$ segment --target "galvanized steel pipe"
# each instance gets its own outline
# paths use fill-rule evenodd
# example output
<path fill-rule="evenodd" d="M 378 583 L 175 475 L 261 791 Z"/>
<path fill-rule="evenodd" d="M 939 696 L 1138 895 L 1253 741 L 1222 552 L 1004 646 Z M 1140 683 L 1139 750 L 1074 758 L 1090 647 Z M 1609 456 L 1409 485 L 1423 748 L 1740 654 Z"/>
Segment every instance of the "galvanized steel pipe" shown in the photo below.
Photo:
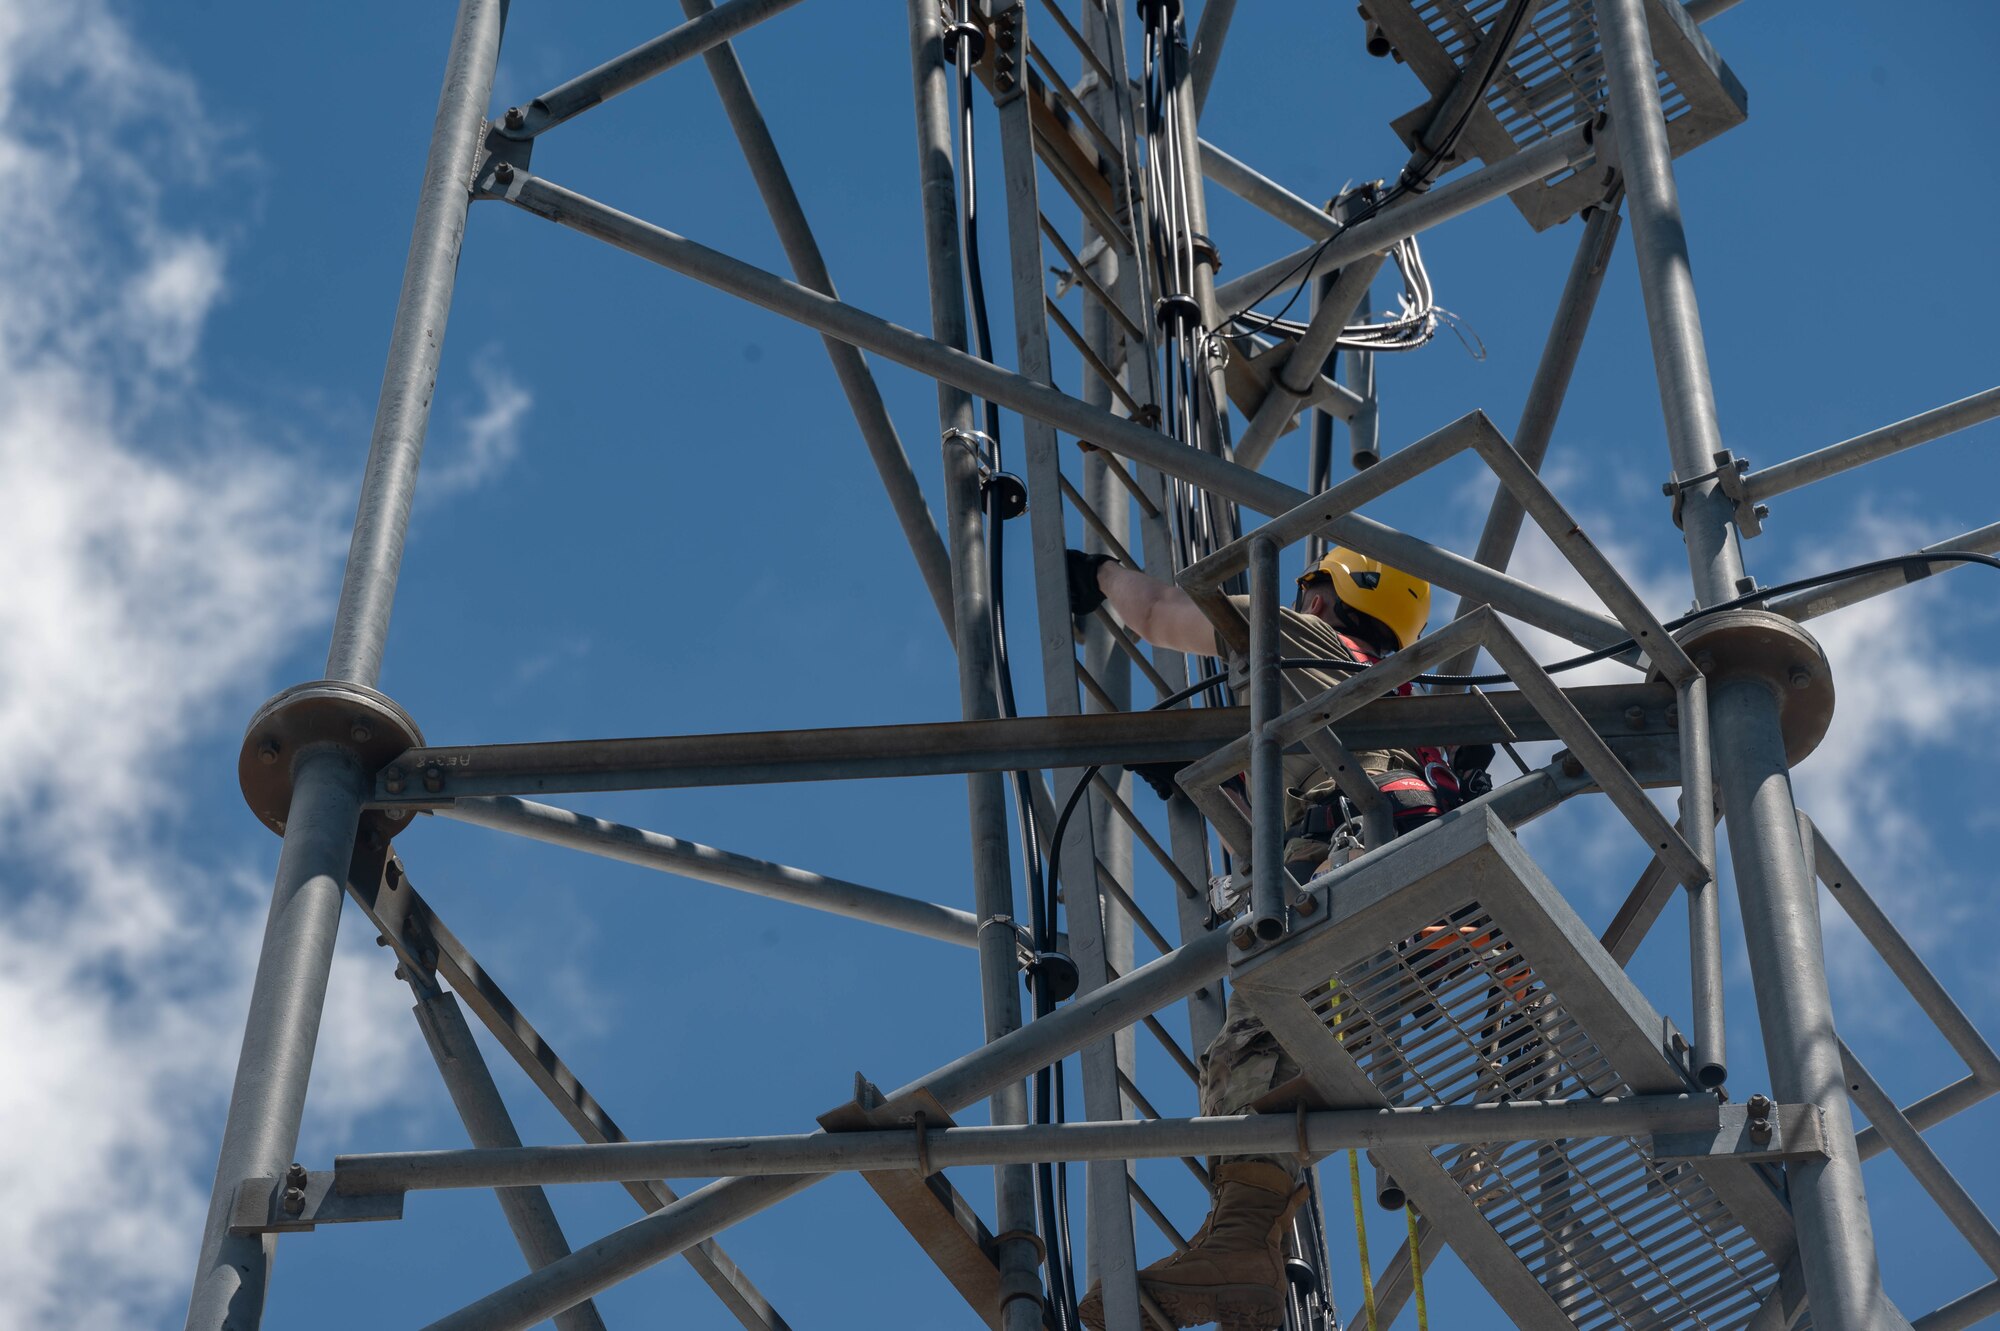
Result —
<path fill-rule="evenodd" d="M 378 680 L 471 197 L 468 186 L 490 95 L 505 17 L 506 0 L 461 0 L 421 187 L 411 243 L 397 309 L 324 677 L 373 687 Z"/>
<path fill-rule="evenodd" d="M 1721 1106 L 1710 1096 L 1684 1095 L 1394 1109 L 1272 1114 L 1034 1125 L 929 1128 L 920 1147 L 913 1128 L 679 1141 L 524 1147 L 501 1150 L 412 1151 L 343 1155 L 335 1161 L 336 1189 L 343 1194 L 616 1182 L 658 1178 L 708 1178 L 724 1171 L 743 1176 L 920 1168 L 920 1161 L 935 1170 L 1045 1161 L 1132 1160 L 1206 1155 L 1295 1154 L 1302 1140 L 1315 1156 L 1391 1143 L 1516 1142 L 1715 1131 Z"/>
<path fill-rule="evenodd" d="M 441 815 L 459 821 L 686 877 L 967 947 L 976 946 L 977 920 L 968 912 L 645 830 L 510 796 L 463 798 L 436 811 Z"/>

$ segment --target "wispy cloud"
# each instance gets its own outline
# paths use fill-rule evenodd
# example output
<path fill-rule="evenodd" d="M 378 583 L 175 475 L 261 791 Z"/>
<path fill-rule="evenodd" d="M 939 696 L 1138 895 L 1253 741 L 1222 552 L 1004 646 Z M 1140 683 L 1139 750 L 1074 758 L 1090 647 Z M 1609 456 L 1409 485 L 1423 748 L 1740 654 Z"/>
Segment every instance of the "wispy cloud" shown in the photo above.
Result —
<path fill-rule="evenodd" d="M 522 426 L 533 404 L 532 393 L 486 354 L 473 362 L 473 376 L 481 401 L 463 421 L 456 432 L 431 445 L 420 493 L 436 500 L 479 487 L 501 474 L 520 452 Z"/>
<path fill-rule="evenodd" d="M 226 291 L 224 239 L 168 220 L 156 181 L 202 182 L 214 141 L 191 83 L 151 60 L 101 0 L 52 6 L 0 0 L 0 235 L 0 492 L 10 497 L 0 542 L 0 916 L 0 1026 L 9 1065 L 0 1096 L 0 1327 L 138 1325 L 165 1321 L 184 1297 L 268 890 L 257 843 L 177 852 L 188 741 L 234 728 L 222 700 L 268 683 L 280 655 L 326 618 L 341 541 L 334 504 L 300 506 L 299 495 L 339 492 L 241 426 L 241 415 L 199 391 L 199 352 L 206 319 Z M 337 1118 L 378 1104 L 405 1045 L 359 1047 L 335 1026 L 322 1044 L 320 1086 L 359 1088 L 316 1106 Z M 335 1003 L 377 1029 L 404 1030 L 403 1000 L 380 976 L 381 956 L 361 947 L 337 961 Z"/>

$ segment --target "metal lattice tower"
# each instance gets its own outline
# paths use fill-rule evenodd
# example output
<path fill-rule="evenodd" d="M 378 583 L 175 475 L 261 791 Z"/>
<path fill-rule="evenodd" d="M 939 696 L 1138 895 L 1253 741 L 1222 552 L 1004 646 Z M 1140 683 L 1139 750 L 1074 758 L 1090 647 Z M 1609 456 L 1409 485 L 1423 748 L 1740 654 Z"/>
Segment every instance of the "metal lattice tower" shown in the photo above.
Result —
<path fill-rule="evenodd" d="M 933 328 L 917 334 L 840 300 L 730 40 L 798 0 L 684 0 L 685 24 L 488 122 L 507 0 L 461 0 L 325 677 L 279 693 L 248 726 L 240 773 L 252 810 L 285 838 L 187 1326 L 254 1331 L 278 1234 L 399 1216 L 412 1189 L 495 1188 L 530 1271 L 433 1328 L 601 1327 L 591 1296 L 648 1265 L 682 1256 L 751 1331 L 790 1326 L 718 1244 L 724 1229 L 841 1171 L 858 1171 L 980 1318 L 1007 1331 L 1067 1324 L 1046 1162 L 1086 1161 L 1081 1227 L 1114 1331 L 1162 1324 L 1136 1282 L 1135 1213 L 1176 1231 L 1127 1168 L 1132 1159 L 1367 1149 L 1383 1194 L 1414 1206 L 1412 1248 L 1374 1278 L 1382 1326 L 1407 1306 L 1418 1267 L 1448 1245 L 1518 1327 L 1952 1328 L 2000 1311 L 2000 1280 L 1911 1321 L 1882 1294 L 1860 1165 L 1893 1150 L 1997 1276 L 2000 1236 L 1922 1133 L 2000 1090 L 2000 1059 L 1793 800 L 1788 772 L 1826 733 L 1834 682 L 1806 622 L 2000 545 L 2000 524 L 1941 541 L 1903 562 L 1789 590 L 1759 588 L 1744 553 L 1776 495 L 2000 415 L 2000 388 L 1757 471 L 1722 445 L 1672 163 L 1744 120 L 1744 91 L 1698 25 L 1730 0 L 1368 0 L 1364 39 L 1408 64 L 1424 100 L 1392 123 L 1412 154 L 1400 177 L 1316 207 L 1199 137 L 1202 109 L 1235 3 L 910 0 L 908 20 Z M 504 202 L 818 330 L 959 660 L 960 719 L 886 727 L 435 748 L 376 685 L 460 247 L 473 202 Z M 420 810 L 965 945 L 977 953 L 986 1028 L 963 1056 L 890 1092 L 866 1083 L 797 1136 L 633 1143 L 420 894 L 394 842 Z M 1382 447 L 1372 358 L 1412 332 L 1366 319 L 1370 284 L 1392 262 L 1412 287 L 1424 230 L 1506 196 L 1538 231 L 1580 216 L 1576 258 L 1512 438 L 1477 411 L 1403 448 Z M 963 773 L 971 793 L 971 913 L 587 817 L 523 795 Z M 1624 214 L 1630 221 L 1671 454 L 1668 493 L 1687 548 L 1696 613 L 1664 624 L 1577 524 L 1540 469 Z M 535 169 L 539 136 L 645 80 L 698 57 L 707 67 L 793 269 L 777 276 L 564 187 Z M 346 1156 L 330 1171 L 292 1163 L 343 897 L 350 897 L 393 949 L 473 1150 Z M 1460 612 L 1399 654 L 1316 693 L 1277 659 L 1281 551 L 1346 544 L 1459 595 Z M 1834 1031 L 1814 881 L 1824 882 L 1969 1068 L 1965 1080 L 1899 1110 Z M 1163 1119 L 1135 1080 L 1134 1039 L 1157 1040 L 1186 1071 L 1221 1026 L 1224 976 L 1303 1069 L 1254 1116 Z M 1354 749 L 1538 741 L 1564 745 L 1551 760 L 1398 839 Z M 1629 824 L 1653 857 L 1608 930 L 1594 935 L 1513 836 L 1514 828 L 1575 799 Z M 1074 542 L 1179 581 L 1240 667 L 1218 682 L 1208 662 L 1142 643 L 1108 611 L 1072 620 L 1065 549 Z M 1310 752 L 1360 809 L 1365 853 L 1298 886 L 1281 867 L 1284 752 Z M 1466 453 L 1500 485 L 1476 549 L 1457 553 L 1357 511 Z M 1726 827 L 1772 1084 L 1727 1101 L 1716 821 Z M 989 345 L 968 166 L 972 89 L 999 136 L 1012 355 Z M 862 353 L 937 379 L 946 504 L 933 517 Z M 1031 546 L 1041 707 L 1013 697 L 992 569 L 1008 525 Z M 1687 903 L 1692 1031 L 1666 1021 L 1623 969 L 1678 887 Z M 1203 193 L 1211 181 L 1301 232 L 1305 247 L 1221 282 Z M 464 1015 L 469 1008 L 586 1144 L 523 1148 Z M 541 1190 L 554 1182 L 621 1183 L 646 1215 L 574 1249 Z M 1602 605 L 1586 609 L 1505 572 L 1525 521 L 1535 521 Z M 1625 683 L 1566 689 L 1520 644 L 1524 625 L 1634 667 Z M 1044 1069 L 1080 1053 L 1081 1121 L 1048 1124 L 1028 1088 Z M 1178 794 L 1153 813 L 1107 769 L 1179 763 Z M 1309 430 L 1311 471 L 1300 488 L 1261 470 L 1277 437 Z M 1463 675 L 1484 651 L 1508 683 L 1389 696 L 1427 671 Z M 1256 866 L 1234 913 L 1211 894 L 1226 851 Z M 993 1167 L 992 1212 L 980 1215 L 944 1171 Z M 1298 1289 L 1287 1314 L 1295 1331 L 1334 1325 L 1330 1307 Z M 1274 320 L 1255 308 L 1303 285 L 1310 317 Z M 996 465 L 999 411 L 1019 444 L 1018 479 Z M 1062 883 L 1064 930 L 1041 912 L 1044 868 Z M 1151 710 L 1131 699 L 1134 674 L 1161 700 L 1198 703 Z M 985 1100 L 993 1126 L 956 1127 L 953 1116 Z M 1354 470 L 1333 466 L 1335 426 L 1348 430 Z M 1681 818 L 1662 815 L 1646 790 L 1677 791 Z M 717 1177 L 685 1198 L 661 1179 Z M 1034 844 L 1018 876 L 1009 837 Z"/>

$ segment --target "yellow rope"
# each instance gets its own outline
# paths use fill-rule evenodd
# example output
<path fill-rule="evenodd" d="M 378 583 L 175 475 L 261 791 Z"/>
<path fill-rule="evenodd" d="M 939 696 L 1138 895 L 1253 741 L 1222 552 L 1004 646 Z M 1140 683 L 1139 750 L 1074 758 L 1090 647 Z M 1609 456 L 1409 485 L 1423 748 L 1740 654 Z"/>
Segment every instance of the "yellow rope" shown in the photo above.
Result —
<path fill-rule="evenodd" d="M 1366 1232 L 1358 1151 L 1349 1149 L 1350 1174 L 1356 1235 L 1366 1319 L 1368 1331 L 1378 1331 L 1377 1308 Z"/>
<path fill-rule="evenodd" d="M 1417 1215 L 1413 1207 L 1405 1206 L 1408 1231 L 1409 1257 L 1412 1275 L 1412 1288 L 1416 1311 L 1418 1331 L 1428 1331 L 1428 1320 L 1423 1271 L 1420 1257 Z"/>

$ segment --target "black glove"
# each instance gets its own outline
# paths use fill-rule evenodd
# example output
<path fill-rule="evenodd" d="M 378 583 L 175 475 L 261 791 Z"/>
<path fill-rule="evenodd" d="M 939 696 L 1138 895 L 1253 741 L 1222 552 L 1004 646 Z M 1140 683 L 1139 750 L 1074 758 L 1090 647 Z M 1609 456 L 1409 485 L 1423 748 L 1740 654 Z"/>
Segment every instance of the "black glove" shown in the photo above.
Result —
<path fill-rule="evenodd" d="M 1487 769 L 1495 756 L 1495 746 L 1488 744 L 1465 744 L 1457 747 L 1452 757 L 1452 768 L 1459 782 L 1461 798 L 1468 800 L 1490 792 L 1494 783 Z"/>
<path fill-rule="evenodd" d="M 1102 605 L 1106 598 L 1098 583 L 1098 570 L 1104 564 L 1113 562 L 1111 556 L 1100 554 L 1090 554 L 1069 548 L 1066 552 L 1066 564 L 1069 606 L 1073 616 L 1080 619 L 1088 616 Z"/>
<path fill-rule="evenodd" d="M 1191 763 L 1169 760 L 1159 762 L 1128 765 L 1125 769 L 1142 780 L 1163 800 L 1169 800 L 1180 791 L 1174 778 Z"/>

